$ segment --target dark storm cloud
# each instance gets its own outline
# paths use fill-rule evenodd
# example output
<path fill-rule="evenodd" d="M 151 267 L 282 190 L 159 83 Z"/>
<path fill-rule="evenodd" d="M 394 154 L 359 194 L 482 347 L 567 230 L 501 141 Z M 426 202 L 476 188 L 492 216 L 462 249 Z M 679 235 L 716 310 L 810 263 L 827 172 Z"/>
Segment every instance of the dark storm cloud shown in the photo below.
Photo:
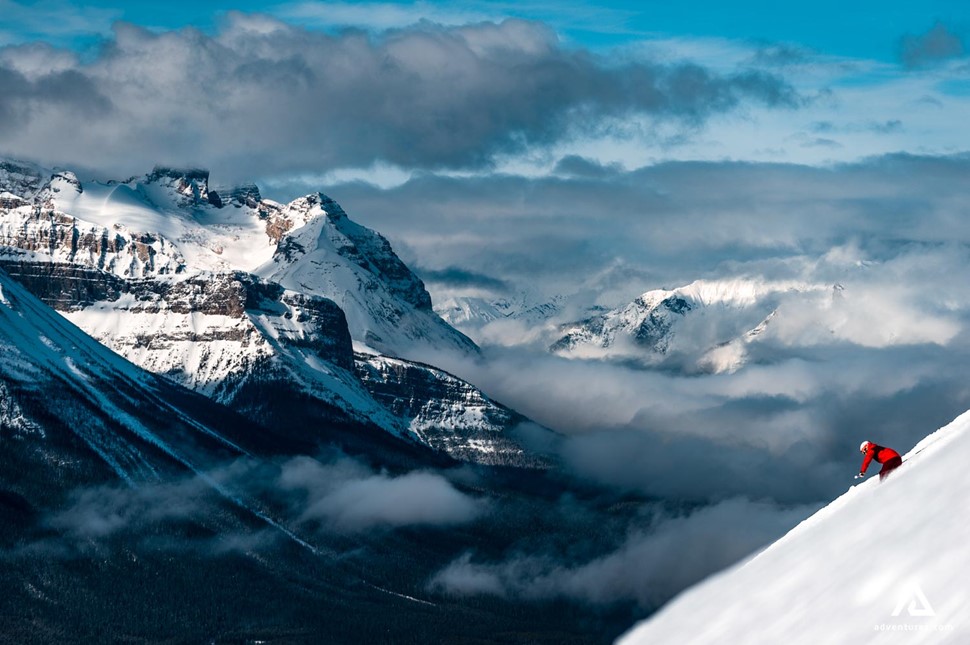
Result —
<path fill-rule="evenodd" d="M 900 60 L 907 68 L 916 68 L 936 63 L 964 55 L 966 51 L 963 39 L 941 22 L 938 22 L 924 34 L 912 35 L 908 34 L 902 38 L 900 45 Z"/>
<path fill-rule="evenodd" d="M 564 48 L 550 30 L 539 24 L 515 20 L 447 28 L 427 24 L 374 37 L 354 30 L 335 35 L 296 28 L 263 16 L 233 13 L 214 37 L 192 29 L 157 33 L 121 22 L 95 58 L 63 70 L 65 56 L 58 59 L 58 70 L 44 75 L 42 68 L 57 56 L 30 46 L 4 49 L 4 154 L 122 172 L 140 171 L 157 163 L 200 163 L 233 177 L 367 165 L 381 160 L 407 167 L 476 167 L 489 164 L 494 155 L 552 142 L 597 126 L 605 119 L 643 113 L 693 126 L 708 116 L 750 101 L 777 107 L 798 107 L 802 98 L 780 77 L 751 70 L 723 76 L 696 65 L 606 61 L 588 52 Z M 32 68 L 31 82 L 13 70 Z"/>

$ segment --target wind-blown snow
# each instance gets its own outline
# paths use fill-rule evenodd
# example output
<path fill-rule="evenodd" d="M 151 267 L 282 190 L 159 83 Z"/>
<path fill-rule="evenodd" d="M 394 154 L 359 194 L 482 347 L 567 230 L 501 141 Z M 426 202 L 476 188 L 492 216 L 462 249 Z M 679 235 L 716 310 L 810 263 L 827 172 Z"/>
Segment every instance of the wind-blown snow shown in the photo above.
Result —
<path fill-rule="evenodd" d="M 622 645 L 685 643 L 696 645 L 726 643 L 808 645 L 825 644 L 970 642 L 970 589 L 965 578 L 970 567 L 970 477 L 966 476 L 966 460 L 970 450 L 970 411 L 923 440 L 905 456 L 903 466 L 882 482 L 875 476 L 855 486 L 752 559 L 692 588 L 619 640 Z"/>

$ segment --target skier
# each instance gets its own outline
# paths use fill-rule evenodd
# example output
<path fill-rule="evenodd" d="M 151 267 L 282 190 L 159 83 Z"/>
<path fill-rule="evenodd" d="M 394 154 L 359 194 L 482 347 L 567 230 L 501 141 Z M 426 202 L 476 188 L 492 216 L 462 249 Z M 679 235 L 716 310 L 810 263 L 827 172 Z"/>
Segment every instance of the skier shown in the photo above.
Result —
<path fill-rule="evenodd" d="M 864 455 L 860 472 L 856 478 L 863 478 L 866 470 L 873 459 L 883 465 L 880 474 L 880 480 L 884 479 L 890 472 L 902 464 L 902 459 L 898 452 L 890 448 L 881 446 L 869 441 L 864 441 L 860 446 L 860 450 Z"/>

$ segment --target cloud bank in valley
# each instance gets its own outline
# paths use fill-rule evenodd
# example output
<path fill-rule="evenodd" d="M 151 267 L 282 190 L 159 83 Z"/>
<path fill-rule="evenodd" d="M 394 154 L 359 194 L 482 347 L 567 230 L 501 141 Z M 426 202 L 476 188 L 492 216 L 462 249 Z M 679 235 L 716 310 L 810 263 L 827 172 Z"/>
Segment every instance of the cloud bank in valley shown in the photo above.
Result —
<path fill-rule="evenodd" d="M 479 340 L 487 344 L 489 361 L 474 363 L 441 357 L 428 358 L 482 386 L 492 397 L 569 436 L 553 448 L 572 472 L 607 485 L 671 498 L 713 501 L 738 495 L 796 503 L 822 501 L 843 491 L 858 465 L 857 446 L 866 437 L 904 450 L 969 407 L 963 367 L 970 356 L 970 261 L 965 211 L 970 205 L 966 184 L 970 162 L 964 155 L 941 158 L 894 155 L 831 168 L 737 163 L 671 163 L 630 172 L 609 170 L 577 179 L 496 177 L 465 181 L 427 176 L 383 192 L 361 184 L 341 186 L 336 195 L 365 222 L 383 230 L 410 261 L 431 269 L 425 274 L 436 298 L 484 291 L 483 286 L 434 281 L 439 267 L 461 266 L 506 285 L 491 297 L 507 297 L 518 288 L 540 301 L 559 293 L 572 297 L 552 324 L 503 320 L 483 326 Z M 746 366 L 732 374 L 706 374 L 669 356 L 658 370 L 646 371 L 635 365 L 553 358 L 543 352 L 556 337 L 554 323 L 584 318 L 584 305 L 618 306 L 651 289 L 679 287 L 698 279 L 794 282 L 814 288 L 804 293 L 779 293 L 773 305 L 778 311 L 758 341 L 744 346 Z M 708 339 L 703 325 L 694 339 L 688 326 L 677 331 L 684 344 Z M 749 330 L 771 311 L 752 317 Z"/>
<path fill-rule="evenodd" d="M 364 532 L 383 532 L 405 527 L 451 527 L 471 523 L 488 510 L 485 502 L 458 490 L 446 477 L 432 472 L 414 471 L 393 475 L 376 471 L 351 458 L 341 457 L 319 460 L 305 456 L 292 458 L 277 464 L 245 459 L 216 467 L 200 475 L 146 483 L 136 487 L 108 485 L 77 489 L 60 509 L 45 520 L 47 526 L 60 532 L 70 543 L 82 548 L 85 543 L 122 535 L 151 534 L 156 526 L 167 523 L 194 522 L 208 523 L 221 513 L 217 507 L 240 508 L 258 499 L 269 499 L 285 511 L 282 523 L 311 533 L 351 535 Z M 227 541 L 223 535 L 205 548 L 217 551 L 270 545 L 286 536 L 268 525 L 247 535 L 237 526 Z M 227 503 L 225 492 L 240 502 Z"/>
<path fill-rule="evenodd" d="M 305 505 L 298 517 L 300 523 L 317 523 L 325 529 L 334 529 L 345 532 L 355 532 L 378 528 L 390 528 L 406 526 L 446 526 L 467 523 L 477 518 L 483 510 L 482 503 L 459 491 L 445 477 L 429 472 L 411 472 L 396 476 L 370 472 L 353 461 L 345 460 L 326 465 L 308 457 L 297 457 L 283 465 L 278 484 L 282 490 L 301 492 L 306 495 Z"/>
<path fill-rule="evenodd" d="M 710 574 L 736 562 L 780 536 L 816 507 L 779 508 L 773 505 L 736 498 L 684 515 L 658 514 L 647 529 L 632 532 L 615 550 L 581 563 L 563 553 L 539 553 L 519 554 L 498 562 L 485 561 L 471 553 L 465 553 L 436 574 L 428 584 L 431 589 L 455 595 L 493 595 L 522 599 L 549 599 L 562 597 L 597 605 L 631 601 L 646 609 L 657 607 L 680 591 Z"/>

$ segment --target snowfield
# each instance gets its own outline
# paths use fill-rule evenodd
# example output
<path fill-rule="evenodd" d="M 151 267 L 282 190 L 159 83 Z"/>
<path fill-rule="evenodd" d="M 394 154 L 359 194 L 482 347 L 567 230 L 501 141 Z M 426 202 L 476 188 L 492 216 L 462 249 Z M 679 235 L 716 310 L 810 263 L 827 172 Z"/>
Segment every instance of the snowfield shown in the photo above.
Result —
<path fill-rule="evenodd" d="M 970 548 L 970 477 L 966 476 L 966 459 L 970 452 L 970 411 L 923 440 L 904 457 L 904 465 L 881 483 L 871 465 L 866 481 L 855 486 L 753 558 L 711 578 L 679 596 L 657 614 L 619 639 L 620 645 L 701 644 L 777 644 L 796 645 L 884 643 L 970 643 Z"/>

